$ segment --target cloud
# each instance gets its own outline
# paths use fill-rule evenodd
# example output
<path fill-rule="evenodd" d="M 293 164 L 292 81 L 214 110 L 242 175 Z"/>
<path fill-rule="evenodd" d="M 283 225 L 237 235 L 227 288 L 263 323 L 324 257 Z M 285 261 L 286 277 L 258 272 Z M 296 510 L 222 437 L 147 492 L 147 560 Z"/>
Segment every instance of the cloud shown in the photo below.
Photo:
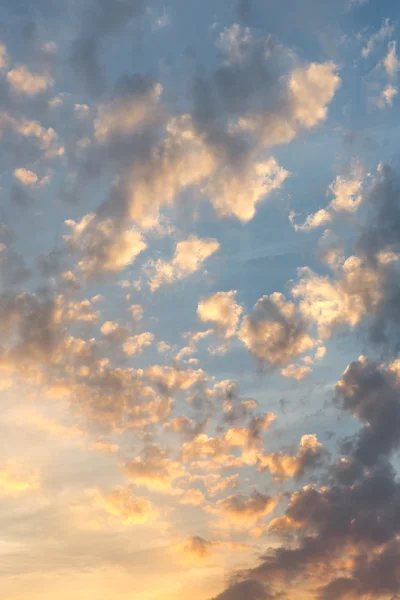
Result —
<path fill-rule="evenodd" d="M 149 346 L 153 343 L 154 339 L 154 334 L 147 332 L 143 333 L 129 337 L 123 344 L 122 348 L 124 353 L 130 356 L 141 353 L 143 349 Z"/>
<path fill-rule="evenodd" d="M 30 472 L 20 464 L 15 461 L 9 461 L 9 462 L 0 466 L 0 497 L 6 497 L 15 498 L 27 494 L 40 488 L 40 481 L 38 469 Z"/>
<path fill-rule="evenodd" d="M 173 547 L 174 552 L 178 554 L 180 558 L 186 562 L 188 561 L 197 563 L 199 560 L 202 561 L 210 559 L 212 555 L 213 543 L 199 536 L 194 536 Z"/>
<path fill-rule="evenodd" d="M 64 147 L 59 144 L 57 134 L 53 128 L 44 128 L 38 121 L 20 117 L 15 117 L 4 111 L 0 113 L 0 137 L 10 133 L 15 133 L 27 139 L 32 139 L 36 142 L 39 149 L 44 151 L 44 158 L 53 159 L 64 155 Z"/>
<path fill-rule="evenodd" d="M 363 174 L 360 167 L 354 167 L 350 177 L 337 176 L 334 182 L 329 185 L 328 192 L 333 198 L 327 207 L 319 210 L 315 214 L 310 214 L 302 225 L 294 224 L 295 213 L 291 213 L 289 218 L 293 226 L 296 231 L 309 231 L 315 228 L 329 224 L 337 217 L 354 214 L 362 203 L 363 199 L 362 193 L 363 179 Z"/>
<path fill-rule="evenodd" d="M 162 367 L 158 365 L 152 365 L 145 372 L 146 378 L 158 388 L 161 393 L 168 395 L 175 393 L 181 390 L 187 390 L 196 384 L 204 383 L 207 379 L 206 373 L 200 369 L 186 369 L 186 370 L 173 367 Z"/>
<path fill-rule="evenodd" d="M 6 70 L 7 67 L 9 62 L 9 58 L 8 53 L 6 47 L 3 43 L 0 42 L 0 70 L 2 71 Z"/>
<path fill-rule="evenodd" d="M 258 468 L 261 470 L 268 469 L 272 475 L 278 478 L 295 477 L 295 478 L 303 476 L 306 471 L 322 466 L 327 455 L 326 451 L 318 440 L 315 434 L 305 434 L 301 438 L 297 455 L 293 456 L 286 454 L 282 452 L 260 455 L 258 461 Z"/>
<path fill-rule="evenodd" d="M 340 447 L 341 457 L 333 464 L 317 463 L 325 469 L 322 485 L 309 484 L 294 492 L 283 515 L 271 521 L 269 528 L 281 541 L 281 545 L 269 548 L 257 566 L 237 575 L 238 582 L 259 581 L 262 585 L 265 581 L 277 594 L 282 593 L 286 598 L 300 588 L 312 598 L 322 598 L 326 600 L 364 597 L 377 598 L 396 595 L 400 588 L 400 581 L 394 565 L 398 562 L 399 544 L 397 539 L 400 525 L 396 508 L 400 493 L 399 482 L 390 460 L 399 447 L 398 423 L 399 409 L 399 366 L 397 360 L 387 364 L 370 362 L 363 356 L 347 367 L 336 387 L 335 400 L 337 407 L 361 421 L 361 428 L 343 440 Z M 275 454 L 266 459 L 267 467 L 283 476 L 296 472 L 295 461 L 287 455 Z M 310 452 L 310 469 L 321 448 L 314 436 L 305 436 L 300 446 L 299 454 Z"/>
<path fill-rule="evenodd" d="M 180 500 L 179 499 L 180 504 L 193 506 L 197 507 L 202 505 L 204 503 L 205 497 L 201 490 L 196 489 L 192 489 L 185 492 L 185 493 Z"/>
<path fill-rule="evenodd" d="M 252 416 L 245 427 L 231 427 L 225 431 L 223 435 L 212 437 L 200 431 L 189 441 L 182 444 L 180 455 L 183 462 L 188 463 L 196 461 L 196 467 L 211 470 L 219 470 L 223 467 L 237 467 L 256 464 L 263 442 L 262 436 L 275 420 L 275 415 L 269 412 L 263 415 Z M 232 449 L 240 450 L 240 455 L 232 454 Z"/>
<path fill-rule="evenodd" d="M 49 183 L 50 179 L 49 176 L 45 176 L 41 179 L 38 178 L 37 174 L 32 171 L 28 169 L 23 168 L 19 168 L 14 170 L 13 174 L 15 178 L 23 185 L 27 187 L 35 188 L 39 188 Z"/>
<path fill-rule="evenodd" d="M 39 74 L 31 73 L 25 65 L 16 65 L 13 69 L 8 72 L 6 78 L 14 93 L 19 94 L 24 94 L 30 96 L 35 96 L 44 92 L 55 83 L 52 77 L 46 73 Z"/>
<path fill-rule="evenodd" d="M 388 53 L 384 60 L 384 65 L 387 74 L 389 78 L 395 79 L 399 68 L 398 58 L 396 52 L 396 41 L 391 41 L 388 46 Z"/>
<path fill-rule="evenodd" d="M 184 241 L 178 242 L 172 260 L 168 262 L 161 259 L 149 263 L 148 267 L 150 274 L 149 287 L 154 293 L 161 285 L 170 284 L 174 281 L 183 279 L 201 269 L 205 260 L 219 250 L 219 242 L 212 238 L 199 238 L 193 235 Z"/>
<path fill-rule="evenodd" d="M 66 225 L 72 229 L 72 235 L 64 236 L 65 240 L 73 251 L 82 255 L 82 259 L 78 262 L 78 267 L 85 277 L 108 272 L 115 273 L 130 265 L 135 259 L 147 246 L 141 233 L 135 230 L 121 226 L 111 219 L 99 220 L 94 213 L 85 215 L 78 223 L 72 220 L 66 221 Z"/>
<path fill-rule="evenodd" d="M 190 190 L 193 201 L 190 210 L 194 211 L 198 202 L 207 198 L 219 218 L 234 217 L 245 223 L 254 217 L 257 205 L 283 184 L 289 173 L 268 152 L 272 146 L 290 142 L 300 132 L 315 126 L 327 117 L 327 108 L 340 84 L 335 65 L 331 63 L 300 63 L 291 52 L 267 37 L 235 25 L 222 31 L 217 41 L 220 61 L 214 73 L 208 77 L 196 77 L 192 87 L 192 106 L 185 112 L 173 111 L 159 102 L 161 87 L 146 77 L 139 76 L 119 81 L 112 100 L 101 103 L 94 125 L 98 143 L 89 153 L 100 172 L 113 164 L 117 171 L 105 202 L 97 209 L 96 218 L 99 229 L 110 228 L 117 237 L 133 223 L 145 230 L 158 229 L 161 211 L 179 203 L 183 193 Z M 176 256 L 169 262 L 162 259 L 150 264 L 155 273 L 149 284 L 155 289 L 160 285 L 183 277 L 199 268 L 201 261 L 192 266 Z M 126 21 L 117 17 L 128 12 L 129 18 L 143 14 L 143 6 L 128 9 L 115 0 L 109 4 L 100 7 L 102 36 L 113 35 Z M 95 10 L 88 32 L 82 38 L 81 65 L 88 64 L 98 81 L 101 69 L 94 69 L 100 42 L 92 39 L 90 30 L 97 31 Z M 104 255 L 108 254 L 114 243 L 106 239 L 99 241 L 98 253 L 105 244 Z M 89 270 L 103 270 L 98 264 L 89 257 Z M 110 18 L 104 19 L 114 2 L 117 6 Z M 83 178 L 86 166 L 80 168 Z M 126 152 L 128 146 L 136 152 Z"/>
<path fill-rule="evenodd" d="M 166 452 L 156 445 L 152 445 L 145 449 L 143 457 L 140 457 L 124 462 L 122 466 L 125 473 L 135 484 L 144 486 L 151 490 L 174 495 L 183 493 L 173 485 L 176 480 L 182 477 L 185 473 L 183 466 L 177 462 L 169 459 Z"/>
<path fill-rule="evenodd" d="M 95 505 L 99 508 L 103 510 L 112 517 L 117 518 L 123 525 L 140 525 L 150 523 L 158 518 L 159 513 L 153 503 L 146 498 L 135 495 L 131 489 L 119 487 L 115 489 L 109 494 L 96 489 L 90 494 L 93 495 Z"/>
<path fill-rule="evenodd" d="M 216 332 L 221 335 L 226 339 L 230 339 L 236 334 L 240 318 L 243 311 L 243 307 L 236 303 L 236 291 L 233 290 L 228 292 L 218 292 L 199 301 L 197 309 L 197 315 L 202 322 L 211 323 Z"/>
<path fill-rule="evenodd" d="M 311 372 L 311 368 L 308 366 L 291 364 L 281 369 L 281 374 L 286 378 L 291 378 L 300 381 L 305 377 Z"/>
<path fill-rule="evenodd" d="M 234 524 L 242 525 L 245 523 L 250 524 L 258 521 L 274 510 L 277 504 L 277 499 L 254 490 L 249 497 L 242 494 L 231 495 L 222 500 L 218 501 L 216 510 L 220 512 L 223 518 Z"/>
<path fill-rule="evenodd" d="M 352 413 L 364 426 L 353 440 L 354 446 L 353 450 L 354 456 L 364 464 L 370 465 L 378 462 L 380 458 L 390 455 L 400 444 L 400 437 L 398 433 L 398 424 L 400 420 L 400 405 L 398 400 L 400 387 L 400 361 L 394 361 L 387 367 L 381 364 L 371 363 L 363 356 L 348 366 L 336 387 L 337 401 L 343 409 Z"/>
<path fill-rule="evenodd" d="M 288 171 L 279 166 L 273 157 L 265 161 L 243 166 L 237 173 L 227 167 L 216 173 L 204 190 L 210 197 L 214 208 L 220 217 L 235 217 L 244 223 L 246 223 L 255 217 L 257 205 L 274 190 L 280 188 L 289 175 Z"/>
<path fill-rule="evenodd" d="M 253 356 L 259 361 L 267 363 L 274 367 L 283 367 L 293 358 L 305 353 L 314 347 L 316 343 L 308 334 L 308 323 L 304 319 L 301 313 L 294 304 L 286 300 L 281 293 L 274 294 L 260 298 L 257 302 L 252 313 L 245 316 L 238 334 L 239 338 Z"/>
<path fill-rule="evenodd" d="M 94 121 L 94 129 L 97 140 L 101 143 L 106 142 L 114 137 L 121 137 L 130 135 L 137 129 L 148 123 L 154 118 L 156 109 L 159 102 L 162 91 L 162 85 L 153 83 L 150 79 L 140 76 L 136 76 L 129 80 L 123 81 L 124 85 L 119 87 L 120 95 L 115 99 L 107 103 L 100 105 L 97 110 L 97 116 Z"/>
<path fill-rule="evenodd" d="M 215 600 L 267 600 L 272 597 L 267 591 L 266 587 L 263 584 L 256 580 L 248 580 L 232 584 L 227 590 L 212 599 Z"/>
<path fill-rule="evenodd" d="M 318 276 L 306 267 L 299 271 L 300 277 L 292 291 L 294 297 L 299 299 L 299 309 L 304 318 L 317 324 L 319 335 L 323 338 L 329 337 L 334 329 L 343 325 L 353 327 L 357 326 L 365 315 L 376 310 L 382 298 L 382 292 L 379 285 L 380 278 L 379 273 L 368 265 L 366 261 L 356 256 L 349 256 L 339 270 L 339 279 L 333 280 L 325 276 Z"/>
<path fill-rule="evenodd" d="M 326 264 L 334 271 L 338 270 L 343 264 L 345 260 L 345 249 L 346 245 L 344 240 L 338 236 L 330 229 L 325 229 L 318 243 L 317 258 Z"/>
<path fill-rule="evenodd" d="M 378 106 L 382 108 L 386 106 L 392 106 L 394 98 L 398 95 L 398 91 L 397 88 L 390 84 L 384 88 L 378 101 Z"/>
<path fill-rule="evenodd" d="M 370 36 L 362 50 L 361 56 L 364 58 L 368 58 L 375 49 L 376 45 L 380 44 L 388 38 L 393 34 L 394 28 L 390 23 L 390 21 L 387 17 L 383 22 L 379 30 Z"/>
<path fill-rule="evenodd" d="M 323 338 L 329 337 L 334 329 L 346 325 L 353 328 L 360 327 L 368 320 L 367 327 L 371 339 L 377 343 L 388 342 L 391 337 L 387 328 L 390 321 L 394 326 L 399 320 L 396 302 L 399 292 L 396 285 L 398 264 L 400 253 L 400 240 L 398 234 L 398 225 L 400 218 L 399 197 L 395 183 L 397 176 L 389 166 L 381 164 L 365 192 L 363 202 L 367 209 L 354 245 L 357 254 L 339 260 L 335 266 L 336 279 L 317 275 L 307 267 L 299 270 L 299 281 L 293 286 L 292 294 L 299 302 L 299 309 L 304 319 L 317 325 L 319 336 Z"/>

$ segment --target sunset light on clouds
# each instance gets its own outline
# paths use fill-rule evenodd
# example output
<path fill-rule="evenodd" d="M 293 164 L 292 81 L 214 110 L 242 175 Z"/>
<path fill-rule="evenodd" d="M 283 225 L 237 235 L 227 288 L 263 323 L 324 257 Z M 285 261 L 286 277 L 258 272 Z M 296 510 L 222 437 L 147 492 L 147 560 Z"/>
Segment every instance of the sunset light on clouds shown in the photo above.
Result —
<path fill-rule="evenodd" d="M 6 600 L 294 600 L 391 600 L 400 598 L 400 184 L 398 91 L 400 7 L 392 0 L 110 0 L 0 0 L 0 366 L 0 598 Z"/>

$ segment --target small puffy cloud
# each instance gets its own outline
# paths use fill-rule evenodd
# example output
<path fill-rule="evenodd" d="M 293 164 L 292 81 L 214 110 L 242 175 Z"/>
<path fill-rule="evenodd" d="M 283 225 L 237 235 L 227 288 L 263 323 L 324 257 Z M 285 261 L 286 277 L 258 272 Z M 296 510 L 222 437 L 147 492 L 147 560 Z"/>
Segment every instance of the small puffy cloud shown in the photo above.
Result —
<path fill-rule="evenodd" d="M 332 194 L 333 198 L 328 208 L 335 213 L 354 213 L 362 202 L 362 197 L 361 193 L 362 185 L 362 174 L 361 170 L 355 168 L 350 178 L 346 178 L 342 176 L 337 176 L 334 182 L 329 187 L 329 192 Z"/>
<path fill-rule="evenodd" d="M 289 216 L 289 219 L 293 226 L 296 231 L 308 231 L 315 228 L 325 225 L 331 222 L 332 216 L 328 210 L 324 209 L 320 209 L 315 213 L 308 215 L 305 221 L 302 225 L 295 224 L 294 221 L 295 213 L 291 212 Z"/>
<path fill-rule="evenodd" d="M 392 107 L 394 98 L 398 95 L 398 89 L 394 86 L 392 84 L 388 84 L 383 90 L 378 100 L 378 107 L 383 108 L 384 108 L 388 106 Z"/>
<path fill-rule="evenodd" d="M 55 109 L 60 107 L 63 106 L 64 102 L 64 95 L 65 94 L 61 93 L 55 96 L 48 101 L 48 105 L 50 109 Z"/>
<path fill-rule="evenodd" d="M 154 340 L 154 334 L 147 332 L 143 333 L 129 337 L 123 344 L 122 348 L 124 353 L 130 356 L 141 353 L 144 349 L 152 344 Z"/>
<path fill-rule="evenodd" d="M 78 265 L 81 271 L 85 277 L 106 272 L 116 273 L 131 264 L 140 253 L 146 248 L 146 244 L 140 232 L 134 229 L 124 228 L 120 229 L 112 219 L 99 220 L 94 213 L 86 215 L 78 222 L 71 220 L 66 221 L 66 225 L 72 229 L 72 235 L 64 237 L 72 250 L 82 255 Z"/>
<path fill-rule="evenodd" d="M 50 87 L 55 84 L 53 78 L 47 73 L 37 74 L 31 73 L 25 65 L 18 65 L 8 72 L 6 77 L 8 82 L 12 88 L 13 91 L 18 94 L 24 94 L 30 96 L 35 96 L 46 91 Z"/>
<path fill-rule="evenodd" d="M 107 494 L 97 489 L 93 494 L 96 506 L 104 511 L 109 515 L 117 519 L 125 525 L 140 525 L 149 523 L 157 519 L 158 515 L 158 511 L 151 501 L 146 498 L 135 495 L 131 489 L 119 487 L 113 490 L 111 494 Z"/>
<path fill-rule="evenodd" d="M 144 311 L 143 307 L 139 304 L 137 304 L 130 306 L 129 309 L 128 309 L 132 317 L 135 321 L 139 321 L 143 318 Z"/>
<path fill-rule="evenodd" d="M 52 159 L 64 155 L 64 147 L 58 144 L 58 137 L 53 128 L 46 129 L 37 121 L 24 118 L 16 118 L 5 112 L 0 112 L 0 136 L 9 131 L 17 133 L 26 138 L 33 138 L 37 143 L 40 149 L 44 151 L 45 157 Z"/>
<path fill-rule="evenodd" d="M 387 74 L 389 78 L 395 79 L 399 68 L 399 63 L 396 51 L 396 41 L 391 41 L 388 46 L 388 52 L 384 60 L 384 66 Z"/>
<path fill-rule="evenodd" d="M 327 114 L 327 105 L 329 104 L 340 84 L 340 79 L 336 72 L 336 66 L 333 62 L 321 63 L 323 64 L 313 63 L 304 67 L 300 67 L 294 70 L 289 79 L 289 89 L 292 95 L 292 100 L 294 117 L 303 127 L 310 128 L 326 118 Z"/>
<path fill-rule="evenodd" d="M 13 173 L 14 178 L 26 187 L 32 187 L 30 188 L 40 187 L 49 183 L 49 178 L 47 175 L 40 180 L 37 175 L 37 174 L 30 170 L 25 168 L 16 168 Z"/>
<path fill-rule="evenodd" d="M 157 345 L 157 351 L 162 354 L 167 352 L 172 349 L 171 348 L 170 344 L 169 344 L 164 341 L 160 341 Z"/>
<path fill-rule="evenodd" d="M 306 352 L 315 346 L 315 341 L 308 335 L 308 324 L 304 319 L 302 314 L 294 303 L 287 301 L 283 295 L 279 293 L 274 294 L 260 298 L 257 302 L 252 313 L 245 316 L 238 334 L 239 338 L 255 358 L 260 361 L 265 361 L 272 366 L 280 366 L 285 367 L 293 358 Z"/>
<path fill-rule="evenodd" d="M 83 119 L 90 115 L 90 107 L 86 104 L 79 104 L 79 103 L 74 105 L 74 112 L 78 119 Z"/>
<path fill-rule="evenodd" d="M 35 490 L 39 489 L 40 485 L 39 472 L 35 470 L 34 472 L 29 472 L 22 466 L 15 461 L 9 461 L 9 462 L 0 466 L 0 496 L 13 498 L 16 497 L 21 496 Z"/>
<path fill-rule="evenodd" d="M 114 321 L 107 321 L 105 322 L 104 322 L 100 329 L 101 333 L 106 337 L 111 336 L 118 334 L 120 330 L 120 326 L 118 322 Z"/>
<path fill-rule="evenodd" d="M 149 264 L 150 273 L 151 273 L 149 284 L 151 291 L 157 290 L 161 285 L 170 284 L 174 281 L 183 279 L 194 273 L 200 269 L 207 258 L 219 250 L 219 244 L 217 240 L 210 238 L 199 238 L 196 236 L 190 236 L 187 240 L 178 242 L 172 260 L 168 262 L 160 259 Z"/>
<path fill-rule="evenodd" d="M 234 336 L 238 328 L 240 317 L 243 311 L 243 307 L 236 303 L 236 291 L 232 290 L 228 292 L 218 292 L 199 301 L 197 311 L 197 315 L 202 322 L 211 323 L 216 332 L 221 335 L 226 339 L 228 339 Z"/>

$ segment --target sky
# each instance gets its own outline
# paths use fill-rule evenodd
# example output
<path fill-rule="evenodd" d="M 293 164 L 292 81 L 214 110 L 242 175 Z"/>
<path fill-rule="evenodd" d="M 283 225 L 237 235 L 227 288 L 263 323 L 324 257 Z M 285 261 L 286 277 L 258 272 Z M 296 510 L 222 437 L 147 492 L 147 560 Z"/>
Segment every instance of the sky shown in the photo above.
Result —
<path fill-rule="evenodd" d="M 400 4 L 391 0 L 121 0 L 0 0 L 0 597 L 11 600 L 276 600 L 394 600 L 400 597 L 400 158 L 399 154 Z"/>

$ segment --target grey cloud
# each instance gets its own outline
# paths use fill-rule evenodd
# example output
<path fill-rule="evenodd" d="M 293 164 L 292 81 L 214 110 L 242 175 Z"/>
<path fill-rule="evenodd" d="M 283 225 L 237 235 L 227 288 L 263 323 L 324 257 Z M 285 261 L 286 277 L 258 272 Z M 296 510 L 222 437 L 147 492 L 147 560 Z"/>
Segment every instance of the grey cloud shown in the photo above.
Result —
<path fill-rule="evenodd" d="M 336 388 L 336 401 L 342 410 L 348 411 L 362 423 L 362 427 L 341 446 L 342 457 L 333 465 L 328 466 L 323 477 L 323 486 L 305 486 L 293 494 L 283 517 L 279 517 L 271 522 L 271 530 L 289 542 L 277 548 L 269 548 L 259 565 L 238 576 L 240 582 L 252 581 L 267 582 L 276 592 L 285 591 L 289 598 L 297 586 L 304 587 L 310 598 L 325 600 L 365 597 L 377 599 L 387 595 L 394 595 L 400 593 L 399 564 L 399 544 L 397 537 L 400 531 L 400 482 L 390 460 L 399 443 L 399 426 L 400 386 L 396 362 L 387 367 L 360 359 L 348 367 Z M 352 563 L 344 570 L 340 558 L 348 552 L 353 558 Z"/>
<path fill-rule="evenodd" d="M 351 363 L 336 388 L 337 401 L 342 408 L 350 412 L 359 420 L 365 424 L 358 435 L 352 438 L 350 442 L 355 458 L 367 465 L 372 465 L 379 461 L 381 457 L 387 457 L 400 446 L 400 385 L 397 370 L 386 369 L 382 365 L 368 362 L 364 359 Z"/>
<path fill-rule="evenodd" d="M 81 4 L 80 17 L 78 21 L 81 32 L 72 44 L 70 62 L 75 71 L 82 77 L 90 92 L 96 95 L 101 94 L 105 88 L 104 71 L 101 64 L 99 55 L 102 49 L 103 42 L 110 36 L 127 27 L 132 20 L 144 15 L 146 4 L 144 0 L 87 0 Z"/>
<path fill-rule="evenodd" d="M 268 592 L 265 586 L 257 580 L 248 580 L 232 584 L 228 589 L 214 598 L 213 600 L 267 600 L 272 597 Z"/>

